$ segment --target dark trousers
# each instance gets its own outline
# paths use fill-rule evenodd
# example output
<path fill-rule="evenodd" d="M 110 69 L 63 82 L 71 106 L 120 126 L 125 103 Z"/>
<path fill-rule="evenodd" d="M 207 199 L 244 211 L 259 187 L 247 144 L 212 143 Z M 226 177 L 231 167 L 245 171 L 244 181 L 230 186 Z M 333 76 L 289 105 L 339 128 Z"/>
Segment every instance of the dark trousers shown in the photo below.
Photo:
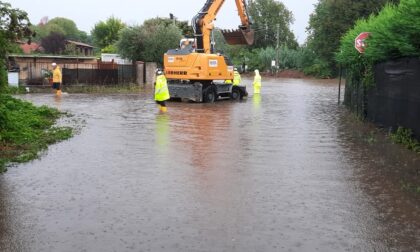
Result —
<path fill-rule="evenodd" d="M 166 107 L 166 102 L 164 101 L 157 101 L 155 102 L 163 107 Z"/>
<path fill-rule="evenodd" d="M 60 90 L 61 88 L 61 83 L 54 82 L 52 88 L 56 90 Z"/>

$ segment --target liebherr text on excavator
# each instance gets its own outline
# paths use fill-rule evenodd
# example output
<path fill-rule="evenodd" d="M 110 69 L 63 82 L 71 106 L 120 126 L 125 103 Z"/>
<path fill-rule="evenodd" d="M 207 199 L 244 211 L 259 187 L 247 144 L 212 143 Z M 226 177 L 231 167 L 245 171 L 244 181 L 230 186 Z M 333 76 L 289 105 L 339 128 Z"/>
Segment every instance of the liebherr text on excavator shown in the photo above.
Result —
<path fill-rule="evenodd" d="M 227 57 L 215 52 L 214 44 L 211 40 L 211 36 L 214 28 L 214 21 L 225 0 L 207 0 L 204 6 L 192 20 L 192 24 L 195 34 L 195 38 L 182 39 L 179 48 L 169 50 L 164 56 L 164 69 L 165 75 L 168 80 L 168 86 L 172 98 L 178 98 L 190 100 L 198 102 L 213 102 L 220 97 L 230 97 L 233 99 L 239 99 L 248 94 L 244 86 L 234 86 L 231 84 L 225 84 L 224 81 L 233 79 L 234 68 Z M 223 30 L 222 33 L 227 43 L 235 45 L 241 44 L 250 45 L 254 43 L 254 31 L 251 27 L 252 23 L 248 14 L 246 0 L 235 0 L 241 22 L 238 30 Z"/>

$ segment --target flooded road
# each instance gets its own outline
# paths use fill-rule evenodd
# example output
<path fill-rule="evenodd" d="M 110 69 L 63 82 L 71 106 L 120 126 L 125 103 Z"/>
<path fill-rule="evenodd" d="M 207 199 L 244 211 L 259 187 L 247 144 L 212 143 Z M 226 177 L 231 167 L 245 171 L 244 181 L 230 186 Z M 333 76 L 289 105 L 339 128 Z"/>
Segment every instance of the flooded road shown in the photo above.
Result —
<path fill-rule="evenodd" d="M 72 113 L 84 126 L 73 139 L 51 146 L 39 160 L 9 168 L 8 172 L 0 176 L 0 251 L 420 251 L 420 197 L 402 189 L 405 182 L 400 178 L 419 180 L 420 157 L 374 136 L 367 139 L 363 132 L 370 132 L 369 128 L 356 120 L 337 104 L 337 84 L 323 81 L 281 79 L 264 81 L 261 96 L 253 95 L 249 79 L 247 83 L 251 96 L 244 102 L 221 101 L 214 104 L 199 104 L 170 102 L 167 114 L 159 114 L 149 91 L 131 95 L 99 95 L 73 94 L 58 100 L 48 94 L 34 94 L 21 97 L 37 104 L 46 104 Z"/>

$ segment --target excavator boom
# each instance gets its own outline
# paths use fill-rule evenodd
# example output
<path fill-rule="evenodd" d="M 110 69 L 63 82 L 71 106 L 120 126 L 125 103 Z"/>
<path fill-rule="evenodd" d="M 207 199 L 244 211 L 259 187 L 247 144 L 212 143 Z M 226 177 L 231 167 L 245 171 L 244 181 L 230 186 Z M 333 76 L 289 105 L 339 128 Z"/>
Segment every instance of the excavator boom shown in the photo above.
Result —
<path fill-rule="evenodd" d="M 231 45 L 252 45 L 254 42 L 254 37 L 255 33 L 253 29 L 250 28 L 251 23 L 248 12 L 246 2 L 245 0 L 235 0 L 238 10 L 238 14 L 241 20 L 241 26 L 236 30 L 222 30 L 222 33 L 227 43 Z"/>
<path fill-rule="evenodd" d="M 213 23 L 217 15 L 225 0 L 207 0 L 205 4 L 198 14 L 193 18 L 192 23 L 197 41 L 197 48 L 198 52 L 212 53 L 211 40 L 211 33 L 214 28 L 214 24 Z M 246 0 L 235 0 L 236 5 L 238 9 L 238 14 L 241 20 L 241 24 L 237 30 L 223 30 L 222 33 L 225 39 L 228 44 L 237 45 L 239 44 L 252 45 L 254 41 L 254 31 L 251 27 L 251 22 L 247 11 L 247 7 Z"/>

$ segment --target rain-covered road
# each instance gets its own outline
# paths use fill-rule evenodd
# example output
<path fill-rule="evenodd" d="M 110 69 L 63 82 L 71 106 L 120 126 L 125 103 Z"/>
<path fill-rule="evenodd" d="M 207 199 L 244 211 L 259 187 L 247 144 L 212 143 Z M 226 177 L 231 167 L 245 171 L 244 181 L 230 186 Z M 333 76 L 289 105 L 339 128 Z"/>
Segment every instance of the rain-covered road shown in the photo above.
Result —
<path fill-rule="evenodd" d="M 85 125 L 73 139 L 51 146 L 39 160 L 9 168 L 7 173 L 0 175 L 0 251 L 420 251 L 420 198 L 402 189 L 402 177 L 413 177 L 420 164 L 419 156 L 381 140 L 367 139 L 363 132 L 369 132 L 369 128 L 356 120 L 337 104 L 337 85 L 333 82 L 306 80 L 281 79 L 263 81 L 262 96 L 253 95 L 248 81 L 250 96 L 245 102 L 220 101 L 214 104 L 202 104 L 171 102 L 167 114 L 159 114 L 149 91 L 131 95 L 103 95 L 73 94 L 58 100 L 49 94 L 36 94 L 21 96 L 38 104 L 46 104 L 74 114 L 77 124 Z"/>

